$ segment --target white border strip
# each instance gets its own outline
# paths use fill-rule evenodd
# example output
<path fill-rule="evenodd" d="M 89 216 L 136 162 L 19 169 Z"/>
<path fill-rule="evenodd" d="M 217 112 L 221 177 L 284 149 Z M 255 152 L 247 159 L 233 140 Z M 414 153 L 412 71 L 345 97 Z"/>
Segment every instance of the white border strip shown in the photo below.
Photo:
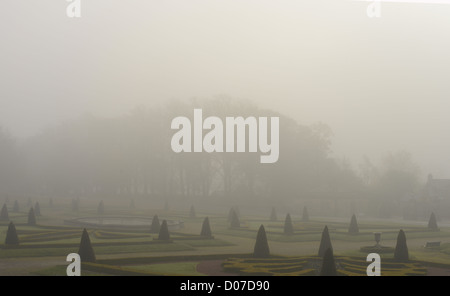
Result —
<path fill-rule="evenodd" d="M 450 4 L 450 0 L 354 0 L 352 1 L 367 2 L 381 2 L 400 3 L 412 3 L 431 4 Z"/>

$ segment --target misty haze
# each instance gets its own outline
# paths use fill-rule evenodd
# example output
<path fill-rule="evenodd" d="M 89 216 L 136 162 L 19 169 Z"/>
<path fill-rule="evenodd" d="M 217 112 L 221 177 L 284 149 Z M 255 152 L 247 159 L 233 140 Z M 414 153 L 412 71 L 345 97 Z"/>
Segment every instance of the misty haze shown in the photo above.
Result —
<path fill-rule="evenodd" d="M 330 0 L 304 1 L 173 0 L 161 1 L 81 0 L 81 19 L 66 16 L 67 1 L 4 0 L 0 7 L 0 275 L 66 275 L 67 254 L 78 253 L 83 263 L 81 275 L 187 275 L 231 276 L 248 275 L 366 275 L 368 253 L 380 254 L 381 275 L 447 275 L 450 271 L 450 113 L 449 4 L 382 3 L 381 18 L 369 18 L 366 14 L 367 2 Z M 200 286 L 184 286 L 180 290 L 196 290 Z"/>

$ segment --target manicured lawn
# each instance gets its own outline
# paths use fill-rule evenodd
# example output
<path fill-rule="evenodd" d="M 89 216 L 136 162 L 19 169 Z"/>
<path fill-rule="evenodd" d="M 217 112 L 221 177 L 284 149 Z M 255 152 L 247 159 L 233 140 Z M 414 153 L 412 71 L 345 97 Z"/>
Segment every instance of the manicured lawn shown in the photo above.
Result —
<path fill-rule="evenodd" d="M 67 256 L 67 254 L 72 253 L 77 251 L 77 249 L 71 248 L 35 248 L 33 249 L 0 249 L 0 258 L 8 258 L 31 257 L 39 257 L 60 256 Z"/>
<path fill-rule="evenodd" d="M 359 247 L 375 244 L 373 232 L 382 232 L 381 242 L 393 247 L 400 228 L 405 230 L 407 240 L 417 239 L 411 242 L 410 259 L 446 264 L 450 264 L 450 244 L 443 243 L 441 247 L 436 249 L 419 249 L 418 245 L 430 241 L 448 242 L 450 238 L 450 229 L 442 226 L 441 231 L 433 232 L 426 229 L 426 223 L 415 224 L 399 221 L 392 223 L 388 221 L 358 221 L 360 233 L 356 235 L 347 234 L 350 218 L 346 221 L 337 219 L 317 217 L 308 222 L 301 222 L 298 216 L 293 216 L 294 235 L 287 236 L 283 234 L 284 218 L 279 216 L 279 221 L 272 221 L 258 217 L 242 217 L 242 228 L 231 229 L 224 215 L 213 217 L 210 222 L 214 239 L 203 239 L 198 236 L 204 217 L 189 218 L 187 211 L 166 211 L 150 209 L 144 211 L 129 211 L 108 206 L 108 215 L 135 215 L 151 217 L 156 213 L 165 219 L 180 220 L 185 221 L 185 227 L 171 232 L 172 243 L 161 243 L 155 240 L 159 234 L 151 234 L 142 228 L 133 230 L 92 228 L 88 230 L 96 255 L 118 255 L 105 257 L 119 260 L 126 259 L 134 255 L 123 255 L 127 253 L 157 258 L 168 257 L 163 261 L 134 261 L 122 268 L 142 272 L 181 275 L 202 275 L 195 270 L 200 259 L 196 258 L 191 254 L 208 255 L 221 255 L 221 252 L 245 254 L 252 252 L 258 228 L 261 224 L 265 226 L 269 243 L 274 254 L 305 254 L 307 249 L 316 254 L 315 247 L 319 243 L 324 225 L 328 226 L 332 242 L 337 246 L 335 255 L 350 257 L 346 262 L 350 273 L 364 273 L 367 266 L 365 259 L 367 253 L 359 252 Z M 78 217 L 96 216 L 96 201 L 93 207 L 83 205 L 78 213 L 71 212 L 65 209 L 57 211 L 42 207 L 43 216 L 37 218 L 39 226 L 26 226 L 27 213 L 9 214 L 16 225 L 21 246 L 33 246 L 32 248 L 0 249 L 0 258 L 49 257 L 65 257 L 70 253 L 77 252 L 83 227 L 73 227 L 64 224 L 63 220 Z M 292 267 L 289 260 L 278 267 L 278 273 L 260 264 L 246 264 L 239 267 L 245 270 L 266 273 L 275 273 L 291 275 L 306 275 L 311 272 L 313 261 L 305 259 L 303 266 L 296 263 Z M 34 273 L 40 275 L 66 275 L 66 266 L 54 266 Z M 0 245 L 4 242 L 9 222 L 0 222 Z M 382 262 L 392 259 L 393 253 L 381 254 Z M 84 270 L 81 275 L 102 275 L 101 273 Z M 113 270 L 112 274 L 120 274 L 120 270 Z M 117 264 L 119 268 L 127 263 L 121 262 Z M 181 259 L 172 259 L 178 256 L 186 256 Z M 406 269 L 416 269 L 412 266 L 405 266 Z M 196 251 L 179 254 L 183 251 Z M 393 269 L 392 272 L 399 273 Z"/>
<path fill-rule="evenodd" d="M 182 243 L 185 244 L 186 244 L 192 247 L 207 247 L 226 246 L 232 246 L 233 244 L 227 242 L 222 240 L 216 239 L 205 239 L 203 240 L 183 240 Z"/>
<path fill-rule="evenodd" d="M 56 267 L 52 267 L 40 270 L 32 273 L 33 275 L 44 276 L 67 276 L 66 270 L 68 266 L 54 266 Z M 108 276 L 108 274 L 104 274 L 96 272 L 85 270 L 81 270 L 81 276 Z"/>
<path fill-rule="evenodd" d="M 198 264 L 198 262 L 178 262 L 176 263 L 150 264 L 151 265 L 139 265 L 127 266 L 125 268 L 139 271 L 150 272 L 161 273 L 174 275 L 185 276 L 204 276 L 204 274 L 197 272 L 196 267 Z"/>
<path fill-rule="evenodd" d="M 102 254 L 134 253 L 157 252 L 171 252 L 193 250 L 193 248 L 187 245 L 172 243 L 165 244 L 131 245 L 109 246 L 100 246 L 94 247 L 95 254 L 101 255 Z M 75 247 L 63 247 L 59 248 L 34 248 L 0 249 L 0 258 L 29 257 L 65 256 L 70 253 L 77 252 L 79 248 Z"/>

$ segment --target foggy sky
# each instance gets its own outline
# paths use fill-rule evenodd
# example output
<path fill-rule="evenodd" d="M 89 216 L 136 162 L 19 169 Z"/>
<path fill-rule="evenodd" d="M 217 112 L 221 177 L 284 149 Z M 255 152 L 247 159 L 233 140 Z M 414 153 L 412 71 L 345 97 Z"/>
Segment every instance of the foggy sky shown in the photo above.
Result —
<path fill-rule="evenodd" d="M 127 113 L 137 105 L 150 105 L 172 99 L 206 98 L 224 94 L 234 98 L 252 100 L 261 107 L 275 110 L 290 116 L 305 125 L 323 121 L 333 129 L 332 148 L 336 157 L 348 157 L 354 166 L 367 154 L 375 163 L 388 151 L 408 150 L 421 167 L 424 176 L 430 172 L 436 177 L 450 178 L 450 54 L 450 5 L 382 3 L 382 18 L 372 20 L 365 15 L 368 3 L 339 0 L 280 0 L 163 0 L 82 0 L 82 19 L 70 19 L 64 14 L 68 2 L 61 0 L 1 0 L 0 6 L 0 125 L 17 137 L 29 137 L 47 126 L 90 113 L 99 116 L 119 116 Z"/>

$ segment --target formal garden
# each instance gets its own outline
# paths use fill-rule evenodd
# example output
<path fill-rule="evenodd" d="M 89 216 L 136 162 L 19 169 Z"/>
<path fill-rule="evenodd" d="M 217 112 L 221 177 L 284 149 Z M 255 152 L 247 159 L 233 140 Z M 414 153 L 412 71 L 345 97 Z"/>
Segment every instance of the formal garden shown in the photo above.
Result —
<path fill-rule="evenodd" d="M 347 218 L 314 216 L 306 206 L 295 214 L 279 213 L 275 207 L 267 209 L 265 216 L 256 214 L 243 207 L 233 206 L 221 211 L 209 211 L 199 210 L 194 206 L 169 208 L 167 204 L 152 207 L 151 203 L 131 200 L 128 205 L 100 200 L 79 200 L 73 199 L 43 202 L 17 201 L 5 203 L 0 213 L 0 262 L 5 261 L 16 269 L 1 270 L 3 274 L 36 275 L 66 275 L 66 256 L 70 253 L 79 253 L 82 261 L 82 275 L 187 275 L 191 276 L 226 275 L 312 276 L 319 275 L 365 276 L 368 263 L 366 258 L 369 253 L 378 253 L 381 257 L 381 276 L 412 276 L 435 275 L 450 270 L 450 227 L 440 226 L 433 213 L 428 221 L 393 221 L 366 218 L 352 215 Z"/>

